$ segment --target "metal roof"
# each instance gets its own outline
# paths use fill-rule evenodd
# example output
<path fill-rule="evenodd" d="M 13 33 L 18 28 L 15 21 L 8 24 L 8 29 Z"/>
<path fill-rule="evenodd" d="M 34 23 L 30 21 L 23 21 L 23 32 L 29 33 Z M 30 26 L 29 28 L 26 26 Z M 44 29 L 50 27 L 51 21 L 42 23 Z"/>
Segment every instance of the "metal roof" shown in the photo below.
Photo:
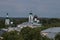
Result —
<path fill-rule="evenodd" d="M 60 27 L 52 27 L 54 28 L 49 28 L 45 30 L 41 31 L 42 32 L 56 32 L 54 33 L 60 32 Z"/>
<path fill-rule="evenodd" d="M 47 35 L 44 35 L 50 38 L 54 39 L 57 34 L 60 33 L 60 27 L 52 27 L 54 28 L 49 28 L 40 32 L 43 34 L 43 33 L 47 33 Z"/>

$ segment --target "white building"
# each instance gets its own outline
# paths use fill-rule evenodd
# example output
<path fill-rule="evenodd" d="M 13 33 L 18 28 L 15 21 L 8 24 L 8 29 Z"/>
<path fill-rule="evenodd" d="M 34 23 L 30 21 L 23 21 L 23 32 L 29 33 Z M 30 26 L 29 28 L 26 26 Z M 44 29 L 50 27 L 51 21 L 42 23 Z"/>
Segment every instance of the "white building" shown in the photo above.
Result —
<path fill-rule="evenodd" d="M 29 26 L 27 27 L 33 27 L 31 28 L 37 27 L 41 27 L 41 24 L 39 24 L 39 20 L 35 17 L 35 19 L 32 13 L 30 13 L 28 22 L 25 22 L 21 24 L 17 25 L 17 27 L 9 27 L 6 29 L 4 28 L 0 30 L 3 30 L 8 32 L 12 31 L 16 31 L 14 30 L 19 31 L 21 30 L 21 28 L 25 27 Z M 5 21 L 6 25 L 13 24 L 13 22 L 11 22 L 11 24 L 9 19 L 7 19 Z M 7 18 L 8 18 L 8 14 L 7 13 Z"/>
<path fill-rule="evenodd" d="M 10 25 L 10 19 L 7 17 L 9 17 L 8 14 L 9 13 L 7 13 L 5 21 L 5 25 Z"/>
<path fill-rule="evenodd" d="M 51 39 L 54 39 L 57 34 L 60 33 L 60 27 L 52 27 L 54 28 L 49 28 L 45 30 L 41 31 L 41 35 L 44 36 L 45 36 Z"/>
<path fill-rule="evenodd" d="M 14 31 L 15 31 L 15 30 L 20 32 L 21 29 L 18 27 L 8 27 L 7 29 L 3 28 L 4 29 L 0 29 L 7 32 Z"/>
<path fill-rule="evenodd" d="M 41 24 L 39 23 L 40 21 L 36 19 L 38 18 L 34 18 L 33 14 L 31 13 L 29 13 L 29 21 L 27 22 L 25 22 L 21 24 L 17 25 L 17 27 L 23 28 L 24 27 L 28 27 L 26 26 L 34 28 L 35 27 L 41 27 Z"/>

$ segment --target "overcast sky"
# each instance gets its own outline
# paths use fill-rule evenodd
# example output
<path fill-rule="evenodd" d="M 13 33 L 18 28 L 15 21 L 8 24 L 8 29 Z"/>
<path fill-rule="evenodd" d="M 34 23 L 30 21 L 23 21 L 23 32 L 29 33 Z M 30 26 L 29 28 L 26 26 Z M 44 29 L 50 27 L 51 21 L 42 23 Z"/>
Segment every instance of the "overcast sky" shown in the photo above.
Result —
<path fill-rule="evenodd" d="M 6 13 L 9 13 L 9 16 L 12 17 L 26 17 L 29 15 L 29 11 L 30 13 L 32 9 L 32 12 L 35 16 L 35 14 L 39 16 L 40 17 L 52 17 L 56 18 L 54 17 L 60 18 L 60 0 L 0 0 L 0 18 L 1 16 L 4 17 L 6 16 Z"/>

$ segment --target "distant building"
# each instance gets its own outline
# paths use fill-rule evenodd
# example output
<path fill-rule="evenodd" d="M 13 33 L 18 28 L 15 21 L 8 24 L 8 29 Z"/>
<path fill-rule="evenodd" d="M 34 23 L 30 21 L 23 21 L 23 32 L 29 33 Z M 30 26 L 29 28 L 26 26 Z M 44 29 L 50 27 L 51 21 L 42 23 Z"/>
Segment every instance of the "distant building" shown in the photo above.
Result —
<path fill-rule="evenodd" d="M 13 26 L 13 21 L 10 17 L 9 19 L 9 16 L 7 12 L 5 20 L 5 25 L 9 27 L 9 26 Z"/>
<path fill-rule="evenodd" d="M 15 30 L 20 32 L 21 29 L 18 27 L 8 27 L 7 29 L 3 28 L 4 29 L 0 29 L 7 32 L 14 31 L 15 31 Z"/>
<path fill-rule="evenodd" d="M 35 27 L 41 27 L 42 24 L 38 23 L 40 22 L 37 18 L 36 16 L 34 19 L 33 13 L 29 13 L 29 21 L 27 22 L 25 22 L 21 24 L 17 25 L 17 27 L 23 28 L 24 27 L 28 27 L 26 26 L 34 28 Z"/>
<path fill-rule="evenodd" d="M 41 35 L 44 36 L 45 36 L 51 39 L 54 39 L 56 35 L 60 33 L 60 27 L 52 27 L 54 28 L 49 28 L 45 30 L 41 31 Z"/>
<path fill-rule="evenodd" d="M 10 25 L 10 20 L 8 14 L 9 13 L 7 13 L 5 21 L 5 25 Z"/>

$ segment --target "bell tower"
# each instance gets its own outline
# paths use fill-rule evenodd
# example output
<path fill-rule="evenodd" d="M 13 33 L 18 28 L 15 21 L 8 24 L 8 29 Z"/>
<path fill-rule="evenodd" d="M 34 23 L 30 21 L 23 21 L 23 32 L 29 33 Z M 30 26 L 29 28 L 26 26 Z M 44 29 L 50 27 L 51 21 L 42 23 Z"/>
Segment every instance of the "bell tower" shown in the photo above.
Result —
<path fill-rule="evenodd" d="M 33 23 L 33 13 L 29 13 L 29 22 L 32 23 Z"/>
<path fill-rule="evenodd" d="M 6 14 L 5 25 L 10 25 L 10 20 L 8 14 L 9 13 Z"/>

